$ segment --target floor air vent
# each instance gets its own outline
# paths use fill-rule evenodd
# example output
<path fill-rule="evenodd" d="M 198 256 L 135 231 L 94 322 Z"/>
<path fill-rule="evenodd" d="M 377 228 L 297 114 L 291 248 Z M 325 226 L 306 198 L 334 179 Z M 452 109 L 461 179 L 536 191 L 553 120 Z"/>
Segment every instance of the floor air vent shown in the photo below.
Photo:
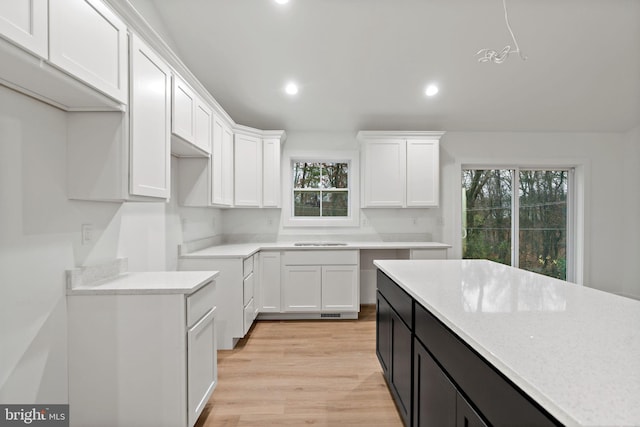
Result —
<path fill-rule="evenodd" d="M 340 318 L 341 316 L 341 314 L 339 313 L 321 313 L 321 318 Z"/>

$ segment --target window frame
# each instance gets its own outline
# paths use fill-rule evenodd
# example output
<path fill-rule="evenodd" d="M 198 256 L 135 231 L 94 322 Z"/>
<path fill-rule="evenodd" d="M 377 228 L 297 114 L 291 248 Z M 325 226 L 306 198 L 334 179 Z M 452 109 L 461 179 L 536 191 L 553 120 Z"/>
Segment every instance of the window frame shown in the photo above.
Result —
<path fill-rule="evenodd" d="M 455 189 L 453 194 L 460 194 L 462 186 L 462 170 L 467 169 L 473 169 L 556 170 L 571 170 L 570 177 L 572 181 L 571 193 L 568 197 L 568 209 L 567 250 L 572 252 L 571 260 L 567 260 L 567 276 L 566 281 L 581 284 L 588 283 L 587 255 L 585 250 L 589 242 L 588 236 L 585 232 L 585 225 L 588 221 L 589 213 L 586 208 L 590 194 L 588 182 L 586 177 L 590 175 L 590 160 L 583 158 L 576 158 L 572 159 L 542 159 L 526 161 L 518 160 L 497 161 L 473 159 L 474 160 L 462 159 L 455 162 L 456 175 L 452 183 Z M 462 259 L 462 202 L 461 197 L 455 197 L 452 224 L 456 224 L 451 231 L 453 238 L 453 258 Z"/>
<path fill-rule="evenodd" d="M 285 154 L 282 167 L 283 185 L 283 207 L 282 211 L 283 227 L 359 227 L 359 221 L 359 154 L 355 151 L 311 152 L 300 151 Z M 348 185 L 346 191 L 348 195 L 348 209 L 349 215 L 345 217 L 332 217 L 328 216 L 308 217 L 294 216 L 294 204 L 293 165 L 296 162 L 333 163 L 348 163 Z M 321 189 L 315 190 L 313 191 L 323 191 Z"/>

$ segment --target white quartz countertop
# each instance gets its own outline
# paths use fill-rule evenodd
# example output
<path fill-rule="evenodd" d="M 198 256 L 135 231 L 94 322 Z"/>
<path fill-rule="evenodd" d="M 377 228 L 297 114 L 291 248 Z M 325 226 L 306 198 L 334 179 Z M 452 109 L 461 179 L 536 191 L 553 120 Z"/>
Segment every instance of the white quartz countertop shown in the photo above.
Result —
<path fill-rule="evenodd" d="M 374 264 L 532 398 L 565 425 L 598 426 L 640 426 L 640 301 L 635 300 L 554 279 L 484 260 L 440 260 L 436 261 L 384 260 Z"/>
<path fill-rule="evenodd" d="M 191 294 L 212 280 L 218 275 L 218 271 L 168 271 L 164 272 L 138 272 L 124 273 L 112 278 L 106 279 L 89 284 L 67 289 L 67 295 L 93 295 L 104 294 L 108 295 L 127 294 Z"/>
<path fill-rule="evenodd" d="M 367 242 L 339 241 L 344 245 L 337 245 L 317 246 L 313 245 L 305 246 L 298 246 L 293 242 L 252 243 L 240 244 L 226 244 L 210 246 L 206 248 L 179 255 L 183 258 L 226 258 L 247 257 L 252 255 L 261 250 L 339 250 L 382 249 L 447 249 L 451 247 L 450 245 L 434 242 Z M 336 242 L 318 240 L 317 243 L 334 243 Z"/>

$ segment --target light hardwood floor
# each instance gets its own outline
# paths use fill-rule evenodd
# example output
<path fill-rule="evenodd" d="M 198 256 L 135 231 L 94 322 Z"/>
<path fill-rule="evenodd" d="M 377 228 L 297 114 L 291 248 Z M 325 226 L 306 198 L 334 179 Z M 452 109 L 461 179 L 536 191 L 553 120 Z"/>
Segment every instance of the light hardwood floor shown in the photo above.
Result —
<path fill-rule="evenodd" d="M 371 426 L 400 427 L 402 423 L 386 385 L 375 352 L 375 306 L 363 306 L 358 320 L 257 321 L 248 335 L 232 350 L 218 352 L 219 384 L 195 427 L 250 426 Z"/>

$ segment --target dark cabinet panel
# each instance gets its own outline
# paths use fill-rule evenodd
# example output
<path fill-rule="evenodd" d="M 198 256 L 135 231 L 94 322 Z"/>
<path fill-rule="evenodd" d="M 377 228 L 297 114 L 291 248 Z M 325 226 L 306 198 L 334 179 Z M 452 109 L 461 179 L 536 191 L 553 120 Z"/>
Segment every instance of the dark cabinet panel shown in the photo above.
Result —
<path fill-rule="evenodd" d="M 487 427 L 487 425 L 469 404 L 458 392 L 457 396 L 456 407 L 456 427 Z"/>
<path fill-rule="evenodd" d="M 391 315 L 392 309 L 385 299 L 378 292 L 377 297 L 376 317 L 377 321 L 376 336 L 376 352 L 382 368 L 385 377 L 389 382 L 389 371 L 391 363 Z"/>
<path fill-rule="evenodd" d="M 396 395 L 396 403 L 406 426 L 410 425 L 411 405 L 412 379 L 412 334 L 410 330 L 395 312 L 392 312 L 392 323 L 391 370 L 390 375 L 391 379 L 390 383 L 394 390 Z"/>
<path fill-rule="evenodd" d="M 532 402 L 521 390 L 514 385 L 427 310 L 416 303 L 415 328 L 415 337 L 422 342 L 459 389 L 470 399 L 492 425 L 499 426 L 525 425 L 530 426 L 547 426 L 558 425 L 557 421 Z"/>
<path fill-rule="evenodd" d="M 414 344 L 414 376 L 413 427 L 433 427 L 454 426 L 456 422 L 456 404 L 457 392 L 455 388 L 421 343 L 416 340 Z"/>
<path fill-rule="evenodd" d="M 411 330 L 413 327 L 413 298 L 408 294 L 387 276 L 378 269 L 377 276 L 377 286 L 378 290 L 385 298 L 404 322 Z"/>

